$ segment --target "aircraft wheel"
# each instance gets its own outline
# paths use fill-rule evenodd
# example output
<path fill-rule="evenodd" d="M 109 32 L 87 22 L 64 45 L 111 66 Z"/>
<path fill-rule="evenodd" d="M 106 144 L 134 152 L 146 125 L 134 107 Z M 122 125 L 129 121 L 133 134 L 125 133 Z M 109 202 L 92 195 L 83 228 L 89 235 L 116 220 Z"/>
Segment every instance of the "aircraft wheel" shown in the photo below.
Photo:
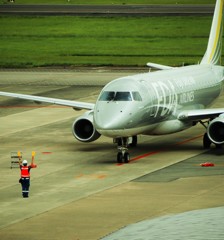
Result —
<path fill-rule="evenodd" d="M 211 141 L 208 137 L 207 133 L 205 133 L 203 139 L 203 145 L 204 149 L 209 149 L 211 145 L 212 142 Z"/>
<path fill-rule="evenodd" d="M 123 161 L 123 157 L 121 152 L 118 152 L 117 155 L 117 163 L 122 163 Z"/>
<path fill-rule="evenodd" d="M 124 155 L 124 161 L 125 163 L 129 163 L 130 159 L 130 155 L 127 151 Z"/>

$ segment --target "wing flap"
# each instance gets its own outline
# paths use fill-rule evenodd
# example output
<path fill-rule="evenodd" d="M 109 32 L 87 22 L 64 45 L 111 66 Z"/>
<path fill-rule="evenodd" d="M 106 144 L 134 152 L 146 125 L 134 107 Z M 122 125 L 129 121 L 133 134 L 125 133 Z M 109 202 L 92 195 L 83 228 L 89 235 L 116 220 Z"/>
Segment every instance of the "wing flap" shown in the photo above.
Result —
<path fill-rule="evenodd" d="M 90 103 L 82 102 L 67 100 L 52 98 L 37 96 L 22 94 L 13 93 L 7 92 L 0 92 L 0 96 L 5 96 L 15 98 L 23 99 L 33 101 L 38 103 L 43 102 L 48 103 L 65 106 L 71 107 L 75 109 L 76 110 L 86 109 L 87 110 L 91 110 L 94 108 L 94 104 Z"/>

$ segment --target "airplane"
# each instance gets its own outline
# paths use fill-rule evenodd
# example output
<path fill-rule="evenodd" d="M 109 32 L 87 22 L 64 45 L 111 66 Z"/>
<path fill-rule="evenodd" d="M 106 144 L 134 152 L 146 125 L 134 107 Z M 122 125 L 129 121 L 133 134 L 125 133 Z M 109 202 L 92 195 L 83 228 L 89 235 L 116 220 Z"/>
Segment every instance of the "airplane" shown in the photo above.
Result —
<path fill-rule="evenodd" d="M 203 140 L 203 147 L 208 150 L 213 142 L 219 149 L 224 142 L 224 108 L 209 108 L 214 101 L 219 97 L 222 92 L 224 80 L 224 67 L 221 66 L 223 12 L 223 0 L 217 0 L 216 3 L 208 42 L 207 49 L 200 63 L 196 65 L 177 67 L 166 66 L 161 64 L 149 63 L 146 65 L 160 70 L 116 79 L 107 84 L 102 90 L 98 97 L 95 104 L 52 98 L 5 92 L 0 92 L 0 95 L 5 96 L 24 99 L 39 102 L 44 102 L 72 107 L 76 110 L 84 109 L 87 110 L 84 114 L 76 119 L 72 126 L 72 131 L 75 138 L 82 142 L 88 143 L 96 140 L 102 135 L 112 138 L 117 145 L 117 163 L 128 163 L 130 159 L 130 155 L 128 151 L 128 146 L 137 146 L 137 135 L 159 135 L 176 133 L 194 126 L 198 123 L 202 124 L 206 128 Z"/>

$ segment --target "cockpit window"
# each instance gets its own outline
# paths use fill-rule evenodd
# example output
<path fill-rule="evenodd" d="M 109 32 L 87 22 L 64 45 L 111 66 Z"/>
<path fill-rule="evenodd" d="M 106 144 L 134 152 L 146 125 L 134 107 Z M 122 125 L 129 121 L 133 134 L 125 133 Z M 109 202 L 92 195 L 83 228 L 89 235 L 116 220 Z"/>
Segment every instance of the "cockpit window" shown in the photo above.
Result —
<path fill-rule="evenodd" d="M 116 92 L 116 94 L 114 100 L 115 101 L 132 101 L 132 98 L 130 92 Z"/>
<path fill-rule="evenodd" d="M 133 98 L 135 101 L 142 101 L 142 99 L 139 92 L 132 92 Z"/>
<path fill-rule="evenodd" d="M 132 92 L 132 96 L 130 92 L 121 92 L 107 91 L 103 91 L 99 99 L 99 101 L 130 101 L 134 100 L 135 101 L 142 101 L 142 98 L 139 92 L 136 91 Z M 133 100 L 132 98 L 133 96 Z"/>
<path fill-rule="evenodd" d="M 112 92 L 108 91 L 104 91 L 101 95 L 99 99 L 101 101 L 112 101 L 114 99 L 115 93 L 115 92 L 110 91 Z"/>
<path fill-rule="evenodd" d="M 104 91 L 101 95 L 99 99 L 101 101 L 132 101 L 131 93 L 129 92 L 118 92 L 108 91 Z"/>

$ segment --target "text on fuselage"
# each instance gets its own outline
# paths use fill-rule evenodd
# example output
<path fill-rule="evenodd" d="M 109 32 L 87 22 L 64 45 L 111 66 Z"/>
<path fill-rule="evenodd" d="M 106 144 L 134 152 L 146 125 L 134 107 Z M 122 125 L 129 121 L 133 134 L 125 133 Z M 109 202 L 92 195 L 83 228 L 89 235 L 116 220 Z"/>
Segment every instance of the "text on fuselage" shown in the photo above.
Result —
<path fill-rule="evenodd" d="M 168 80 L 166 82 L 162 81 L 158 81 L 151 84 L 156 96 L 156 104 L 153 116 L 156 117 L 158 116 L 163 117 L 172 113 L 175 114 L 178 104 L 182 105 L 194 101 L 194 91 L 190 89 L 187 91 L 190 85 L 191 86 L 195 84 L 195 82 L 193 78 L 191 79 L 182 79 L 181 81 L 175 80 L 172 81 Z M 179 92 L 179 94 L 176 93 Z"/>

